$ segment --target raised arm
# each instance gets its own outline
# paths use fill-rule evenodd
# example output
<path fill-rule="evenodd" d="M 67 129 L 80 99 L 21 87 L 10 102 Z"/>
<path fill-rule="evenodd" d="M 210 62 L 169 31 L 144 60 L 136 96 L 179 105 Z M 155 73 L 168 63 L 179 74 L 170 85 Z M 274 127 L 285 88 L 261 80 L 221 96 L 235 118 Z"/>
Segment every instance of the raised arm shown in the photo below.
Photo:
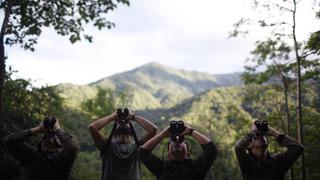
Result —
<path fill-rule="evenodd" d="M 248 148 L 250 144 L 256 136 L 257 132 L 258 134 L 259 132 L 256 126 L 255 126 L 253 122 L 251 125 L 250 131 L 246 134 L 239 140 L 236 142 L 235 147 L 235 151 L 237 159 L 239 165 L 243 176 L 245 177 L 249 170 L 248 168 L 249 166 L 249 154 L 247 151 Z"/>
<path fill-rule="evenodd" d="M 213 163 L 213 162 L 217 156 L 217 150 L 216 146 L 208 137 L 196 130 L 195 130 L 188 125 L 185 125 L 186 128 L 182 135 L 188 135 L 194 138 L 201 146 L 203 150 L 196 160 L 195 163 L 201 171 L 204 176 L 206 173 L 210 168 Z"/>
<path fill-rule="evenodd" d="M 249 166 L 249 155 L 247 151 L 247 149 L 252 141 L 252 140 L 255 135 L 251 132 L 249 132 L 241 138 L 241 139 L 236 142 L 235 147 L 235 151 L 238 163 L 243 176 L 244 176 L 248 173 L 245 173 L 249 170 L 247 169 Z"/>
<path fill-rule="evenodd" d="M 146 132 L 146 133 L 141 140 L 141 144 L 143 144 L 156 135 L 157 131 L 157 126 L 155 125 L 150 121 L 146 119 L 131 112 L 130 113 L 131 119 L 142 127 Z"/>
<path fill-rule="evenodd" d="M 26 139 L 37 134 L 43 133 L 45 131 L 43 128 L 42 121 L 39 126 L 29 129 L 21 131 L 22 132 L 13 133 L 7 136 L 4 140 L 8 150 L 10 153 L 12 155 L 18 160 L 23 163 L 24 162 L 30 160 L 35 152 L 36 152 L 36 149 L 24 142 Z"/>
<path fill-rule="evenodd" d="M 141 148 L 149 151 L 152 151 L 156 146 L 158 144 L 165 138 L 170 137 L 169 128 L 168 126 L 167 128 L 166 128 L 158 134 L 146 142 L 141 146 Z"/>
<path fill-rule="evenodd" d="M 58 138 L 58 140 L 63 149 L 63 153 L 70 162 L 67 162 L 72 164 L 75 159 L 77 153 L 79 149 L 79 145 L 76 141 L 74 137 L 68 133 L 62 130 L 60 127 L 60 126 L 58 119 L 53 128 L 53 129 Z"/>
<path fill-rule="evenodd" d="M 110 115 L 105 117 L 103 117 L 93 122 L 89 125 L 89 131 L 96 145 L 100 146 L 101 145 L 105 142 L 105 138 L 101 131 L 101 130 L 104 126 L 117 119 L 117 115 L 116 112 L 115 112 Z"/>
<path fill-rule="evenodd" d="M 274 156 L 274 157 L 280 169 L 283 173 L 286 173 L 287 171 L 293 164 L 303 152 L 304 148 L 304 146 L 297 141 L 297 140 L 293 138 L 280 133 L 280 132 L 273 128 L 269 126 L 269 131 L 268 135 L 275 137 L 279 145 L 282 146 L 286 147 L 288 149 L 284 152 L 279 153 L 275 155 Z"/>
<path fill-rule="evenodd" d="M 152 151 L 156 146 L 158 144 L 165 138 L 170 137 L 169 128 L 168 126 L 166 129 L 165 129 L 157 135 L 152 138 L 146 142 L 140 147 L 139 151 L 139 155 L 142 161 L 145 165 L 151 172 L 157 176 L 158 175 L 161 173 L 163 165 L 164 162 L 159 158 L 152 154 Z"/>
<path fill-rule="evenodd" d="M 57 129 L 56 132 L 59 137 L 59 139 L 61 142 L 63 150 L 62 157 L 63 155 L 64 166 L 66 169 L 66 177 L 70 176 L 69 175 L 70 170 L 76 158 L 78 152 L 80 148 L 78 143 L 73 136 L 67 133 L 61 129 Z"/>

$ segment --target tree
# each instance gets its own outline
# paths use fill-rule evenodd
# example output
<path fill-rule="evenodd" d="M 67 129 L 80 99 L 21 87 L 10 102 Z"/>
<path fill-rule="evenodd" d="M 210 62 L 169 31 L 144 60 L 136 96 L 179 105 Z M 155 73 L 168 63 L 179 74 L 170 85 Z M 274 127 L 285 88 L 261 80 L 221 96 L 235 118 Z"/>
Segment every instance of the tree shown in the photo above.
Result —
<path fill-rule="evenodd" d="M 91 23 L 98 29 L 107 28 L 109 29 L 115 26 L 115 24 L 107 20 L 104 15 L 116 8 L 118 4 L 130 5 L 128 0 L 118 0 L 114 1 L 110 0 L 5 0 L 0 2 L 0 8 L 4 13 L 4 17 L 1 28 L 0 37 L 0 112 L 2 111 L 3 97 L 3 86 L 5 74 L 5 61 L 7 57 L 5 55 L 5 45 L 13 45 L 18 44 L 26 50 L 34 51 L 34 46 L 37 42 L 38 37 L 40 36 L 43 28 L 53 28 L 59 35 L 68 36 L 71 43 L 77 42 L 83 39 L 85 39 L 91 42 L 93 37 L 84 33 L 84 25 Z"/>
<path fill-rule="evenodd" d="M 320 55 L 320 32 L 319 30 L 317 31 L 312 33 L 309 38 L 307 43 L 307 47 L 311 52 L 315 54 Z M 320 19 L 320 11 L 319 9 L 316 13 L 316 18 Z M 320 6 L 320 2 L 317 2 L 317 0 L 314 0 L 315 4 L 316 5 Z"/>
<path fill-rule="evenodd" d="M 3 140 L 5 136 L 13 132 L 19 131 L 33 127 L 39 124 L 40 120 L 41 120 L 47 115 L 54 115 L 59 118 L 60 114 L 62 110 L 62 105 L 63 101 L 53 87 L 45 87 L 39 88 L 33 87 L 29 81 L 22 79 L 12 79 L 12 72 L 10 71 L 6 74 L 6 78 L 4 86 L 4 97 L 3 101 L 4 105 L 9 108 L 4 109 L 3 114 L 1 118 L 0 129 L 0 162 L 1 160 L 0 172 L 1 178 L 9 180 L 14 179 L 21 179 L 20 174 L 20 167 L 19 163 L 11 157 L 4 147 L 5 147 Z"/>
<path fill-rule="evenodd" d="M 287 89 L 286 80 L 287 78 L 283 72 L 292 72 L 288 74 L 296 79 L 296 100 L 298 139 L 299 142 L 304 143 L 303 136 L 302 106 L 301 99 L 302 94 L 301 89 L 301 82 L 309 78 L 318 74 L 319 70 L 319 58 L 313 56 L 316 51 L 311 51 L 307 44 L 301 41 L 298 41 L 296 31 L 298 26 L 296 21 L 298 1 L 294 0 L 283 0 L 279 1 L 261 0 L 259 1 L 253 0 L 254 8 L 259 11 L 260 16 L 258 15 L 256 19 L 241 18 L 240 21 L 234 24 L 235 30 L 229 35 L 234 36 L 238 36 L 239 34 L 248 33 L 251 25 L 257 25 L 268 34 L 271 35 L 265 40 L 258 40 L 256 43 L 256 49 L 251 53 L 257 56 L 253 58 L 256 64 L 253 68 L 251 67 L 247 68 L 247 74 L 243 75 L 250 79 L 250 71 L 254 73 L 260 65 L 265 65 L 264 69 L 259 68 L 261 75 L 269 78 L 262 77 L 266 80 L 277 73 L 283 84 L 284 89 Z M 304 156 L 302 153 L 301 159 L 300 176 L 302 180 L 306 179 Z M 275 60 L 281 60 L 281 63 L 275 63 Z M 288 90 L 284 90 L 285 94 Z M 280 58 L 277 56 L 281 55 Z"/>
<path fill-rule="evenodd" d="M 280 80 L 281 88 L 283 92 L 284 96 L 284 105 L 285 119 L 282 123 L 288 135 L 290 135 L 290 113 L 288 101 L 288 96 L 290 85 L 292 84 L 292 80 L 290 76 L 290 66 L 288 65 L 291 49 L 286 43 L 276 40 L 269 39 L 265 41 L 257 42 L 256 47 L 251 53 L 254 57 L 249 60 L 255 64 L 253 65 L 245 67 L 245 71 L 242 75 L 245 84 L 256 83 L 254 84 L 272 83 L 276 85 L 279 84 L 277 80 Z M 263 71 L 257 71 L 261 67 L 266 69 Z M 281 107 L 278 111 L 282 111 Z"/>
<path fill-rule="evenodd" d="M 115 111 L 118 107 L 123 107 L 121 108 L 127 107 L 128 103 L 129 100 L 127 95 L 126 92 L 119 92 L 109 89 L 103 89 L 100 87 L 98 87 L 98 91 L 96 97 L 92 98 L 94 99 L 89 99 L 82 103 L 82 110 L 88 114 L 93 119 L 102 117 Z"/>

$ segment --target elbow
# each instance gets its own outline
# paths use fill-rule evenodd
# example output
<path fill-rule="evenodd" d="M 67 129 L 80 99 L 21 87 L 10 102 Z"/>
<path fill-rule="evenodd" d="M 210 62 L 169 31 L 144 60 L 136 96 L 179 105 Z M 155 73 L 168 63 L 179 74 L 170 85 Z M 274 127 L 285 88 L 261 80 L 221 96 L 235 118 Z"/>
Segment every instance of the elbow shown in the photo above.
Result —
<path fill-rule="evenodd" d="M 240 150 L 242 148 L 240 146 L 236 144 L 234 147 L 234 149 L 236 152 Z"/>
<path fill-rule="evenodd" d="M 92 132 L 98 131 L 98 130 L 92 122 L 88 127 L 89 131 Z"/>
<path fill-rule="evenodd" d="M 239 140 L 235 145 L 234 148 L 235 151 L 237 151 L 241 149 L 241 144 Z"/>
<path fill-rule="evenodd" d="M 158 130 L 159 129 L 155 126 L 151 129 L 150 133 L 152 136 L 152 137 L 156 135 Z"/>
<path fill-rule="evenodd" d="M 145 151 L 146 151 L 142 146 L 138 148 L 138 157 L 143 161 L 145 157 Z"/>
<path fill-rule="evenodd" d="M 158 129 L 156 126 L 152 126 L 154 127 L 147 129 L 147 133 L 149 138 L 150 138 L 154 137 L 157 133 Z"/>

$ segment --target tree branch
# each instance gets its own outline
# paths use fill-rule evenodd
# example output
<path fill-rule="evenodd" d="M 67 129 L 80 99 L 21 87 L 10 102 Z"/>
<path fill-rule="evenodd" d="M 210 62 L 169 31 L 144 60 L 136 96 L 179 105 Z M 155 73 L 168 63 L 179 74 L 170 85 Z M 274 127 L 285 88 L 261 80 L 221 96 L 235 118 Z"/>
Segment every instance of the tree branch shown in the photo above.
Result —
<path fill-rule="evenodd" d="M 9 0 L 7 5 L 8 6 L 4 8 L 5 13 L 5 17 L 3 21 L 0 34 L 0 38 L 3 39 L 4 37 L 6 28 L 8 24 L 11 10 L 13 5 L 15 1 L 16 0 Z"/>
<path fill-rule="evenodd" d="M 280 5 L 271 1 L 268 1 L 269 3 L 281 9 L 283 9 L 290 12 L 293 12 L 293 10 L 286 7 Z"/>

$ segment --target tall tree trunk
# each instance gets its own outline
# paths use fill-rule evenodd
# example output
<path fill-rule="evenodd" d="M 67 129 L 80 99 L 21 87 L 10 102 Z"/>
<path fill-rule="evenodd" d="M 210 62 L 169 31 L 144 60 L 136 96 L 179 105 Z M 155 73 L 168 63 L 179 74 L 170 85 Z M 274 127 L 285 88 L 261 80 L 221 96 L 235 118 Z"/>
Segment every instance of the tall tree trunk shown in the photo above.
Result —
<path fill-rule="evenodd" d="M 294 5 L 293 14 L 293 29 L 292 27 L 293 33 L 294 47 L 297 64 L 297 98 L 296 103 L 297 109 L 297 125 L 298 137 L 298 141 L 302 144 L 304 144 L 303 123 L 302 118 L 302 114 L 301 95 L 301 58 L 298 52 L 298 45 L 296 37 L 296 8 L 297 4 L 296 0 L 293 0 L 293 7 Z M 304 158 L 304 154 L 303 152 L 300 158 L 300 179 L 302 180 L 306 180 L 305 162 Z"/>
<path fill-rule="evenodd" d="M 2 116 L 3 110 L 3 88 L 5 77 L 5 59 L 6 61 L 5 52 L 4 43 L 4 39 L 6 28 L 8 24 L 11 11 L 12 8 L 14 3 L 15 3 L 14 0 L 8 0 L 10 1 L 5 1 L 4 12 L 4 16 L 5 16 L 2 23 L 0 34 L 0 116 Z"/>
<path fill-rule="evenodd" d="M 286 122 L 286 127 L 287 135 L 290 136 L 291 136 L 290 129 L 290 115 L 288 99 L 288 84 L 286 80 L 284 78 L 283 82 L 284 88 L 285 105 Z M 294 180 L 294 173 L 293 168 L 290 168 L 289 171 L 289 180 Z"/>
<path fill-rule="evenodd" d="M 8 25 L 10 15 L 14 2 L 14 0 L 10 0 L 5 2 L 4 14 L 5 16 L 3 20 L 0 33 L 0 138 L 3 139 L 3 123 L 5 122 L 1 122 L 2 119 L 3 121 L 3 111 L 4 113 L 3 100 L 4 98 L 3 93 L 5 77 L 5 62 L 6 58 L 5 56 L 4 37 L 5 33 L 7 25 Z"/>
<path fill-rule="evenodd" d="M 1 38 L 0 41 L 0 114 L 1 118 L 3 114 L 3 88 L 5 76 L 5 53 L 3 37 L 0 37 Z"/>
<path fill-rule="evenodd" d="M 4 40 L 5 30 L 9 20 L 9 17 L 12 6 L 12 2 L 10 0 L 8 4 L 4 9 L 4 14 L 5 16 L 2 23 L 0 34 L 0 154 L 0 159 L 4 159 L 2 150 L 4 145 L 2 140 L 4 135 L 4 128 L 3 123 L 4 125 L 3 118 L 3 89 L 5 77 L 5 62 L 6 56 L 5 58 Z"/>

